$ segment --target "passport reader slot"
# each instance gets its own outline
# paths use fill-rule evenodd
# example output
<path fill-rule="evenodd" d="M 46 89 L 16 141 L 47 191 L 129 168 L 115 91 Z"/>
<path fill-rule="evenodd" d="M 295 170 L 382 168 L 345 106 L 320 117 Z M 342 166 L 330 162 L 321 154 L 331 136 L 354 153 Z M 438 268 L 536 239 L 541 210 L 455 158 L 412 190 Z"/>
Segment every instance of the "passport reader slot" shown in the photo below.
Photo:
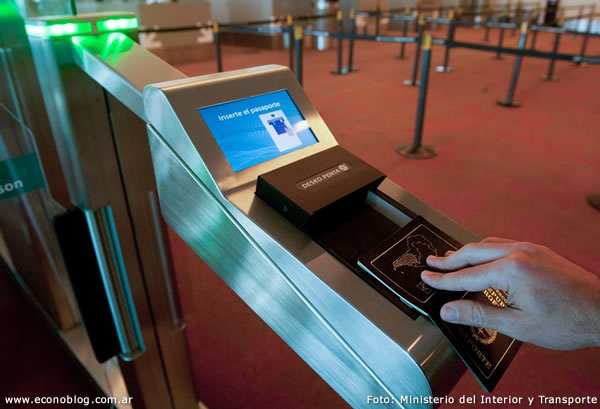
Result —
<path fill-rule="evenodd" d="M 413 320 L 417 319 L 421 314 L 408 306 L 392 294 L 377 280 L 358 266 L 358 260 L 359 256 L 378 244 L 397 231 L 412 220 L 410 212 L 398 205 L 379 191 L 371 191 L 360 205 L 354 206 L 351 213 L 345 215 L 343 219 L 338 218 L 335 224 L 330 224 L 313 227 L 308 233 L 312 239 L 391 302 Z"/>

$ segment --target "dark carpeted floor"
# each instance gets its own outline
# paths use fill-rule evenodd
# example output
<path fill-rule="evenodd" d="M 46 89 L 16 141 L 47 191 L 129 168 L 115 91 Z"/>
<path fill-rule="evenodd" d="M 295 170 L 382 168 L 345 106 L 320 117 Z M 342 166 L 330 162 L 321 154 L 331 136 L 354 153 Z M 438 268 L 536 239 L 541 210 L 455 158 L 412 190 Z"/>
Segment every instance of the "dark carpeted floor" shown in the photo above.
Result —
<path fill-rule="evenodd" d="M 82 407 L 89 401 L 105 395 L 85 372 L 51 326 L 20 289 L 3 262 L 0 262 L 0 327 L 4 333 L 0 337 L 0 408 L 35 408 L 62 409 L 66 407 Z M 79 402 L 80 404 L 33 403 L 35 397 L 49 403 L 54 399 L 63 399 L 67 402 Z M 32 403 L 8 404 L 5 398 L 19 398 L 21 397 L 29 398 Z M 99 409 L 111 409 L 111 404 L 98 404 L 93 406 Z"/>
<path fill-rule="evenodd" d="M 397 145 L 412 139 L 418 90 L 401 84 L 409 75 L 413 59 L 402 61 L 392 58 L 399 46 L 389 44 L 357 43 L 356 62 L 360 72 L 342 78 L 328 74 L 335 64 L 335 51 L 305 53 L 305 90 L 340 143 L 389 175 L 392 180 L 483 237 L 493 235 L 542 243 L 599 274 L 600 213 L 585 205 L 585 194 L 600 187 L 600 66 L 577 67 L 568 62 L 557 62 L 558 83 L 541 82 L 540 77 L 546 73 L 548 61 L 528 58 L 524 62 L 515 96 L 524 104 L 519 110 L 496 107 L 496 101 L 506 96 L 514 56 L 497 62 L 490 53 L 460 49 L 451 51 L 452 74 L 431 73 L 424 137 L 440 153 L 436 159 L 418 161 L 405 159 L 394 153 Z M 214 275 L 172 234 L 179 286 L 198 395 L 211 409 L 324 408 L 346 407 L 344 402 L 311 370 Z M 534 396 L 538 394 L 565 396 L 596 394 L 600 391 L 600 353 L 596 351 L 554 352 L 527 345 L 523 347 L 495 392 L 499 395 Z M 271 63 L 288 64 L 286 51 L 250 53 L 235 47 L 224 47 L 224 69 L 233 69 Z M 469 372 L 454 389 L 453 396 L 483 392 Z M 179 66 L 187 75 L 211 73 L 214 69 L 213 61 Z M 459 28 L 456 39 L 481 42 L 483 30 Z M 562 41 L 561 52 L 578 52 L 581 40 L 567 34 Z M 538 48 L 550 50 L 553 36 L 541 33 L 538 38 Z M 588 49 L 590 55 L 600 55 L 600 39 L 591 39 Z M 433 65 L 441 63 L 443 48 L 434 48 Z M 506 35 L 506 44 L 516 46 L 517 36 Z M 495 44 L 497 33 L 492 33 L 491 44 Z"/>

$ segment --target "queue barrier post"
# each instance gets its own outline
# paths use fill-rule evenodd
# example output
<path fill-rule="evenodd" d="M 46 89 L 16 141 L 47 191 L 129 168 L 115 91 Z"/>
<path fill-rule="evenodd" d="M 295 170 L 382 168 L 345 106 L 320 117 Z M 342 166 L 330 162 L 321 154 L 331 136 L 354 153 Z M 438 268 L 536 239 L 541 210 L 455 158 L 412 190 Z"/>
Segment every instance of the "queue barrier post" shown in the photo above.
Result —
<path fill-rule="evenodd" d="M 427 93 L 429 74 L 431 62 L 432 44 L 432 38 L 430 34 L 424 36 L 423 45 L 423 60 L 417 110 L 414 139 L 412 143 L 400 145 L 396 151 L 401 155 L 413 159 L 425 159 L 434 157 L 436 153 L 433 147 L 422 144 L 422 136 L 425 113 Z"/>
<path fill-rule="evenodd" d="M 490 28 L 489 23 L 491 19 L 491 12 L 489 9 L 486 14 L 485 21 L 485 26 L 484 37 L 483 41 L 485 42 L 489 42 L 490 36 Z"/>
<path fill-rule="evenodd" d="M 447 38 L 445 46 L 445 50 L 444 54 L 443 65 L 436 67 L 436 71 L 442 73 L 448 73 L 452 71 L 452 69 L 449 65 L 449 57 L 450 53 L 451 43 L 454 39 L 455 23 L 455 15 L 454 10 L 451 10 L 448 15 L 449 21 L 448 25 Z"/>
<path fill-rule="evenodd" d="M 217 22 L 213 22 L 213 40 L 215 48 L 215 53 L 217 72 L 223 72 L 222 59 L 220 42 L 219 31 L 219 23 Z"/>
<path fill-rule="evenodd" d="M 591 10 L 588 16 L 588 19 L 587 28 L 583 38 L 582 43 L 581 50 L 579 54 L 580 58 L 584 58 L 585 56 L 587 46 L 589 38 L 593 24 L 593 19 L 595 15 L 595 5 L 591 5 Z M 575 64 L 579 66 L 585 65 L 583 61 L 579 61 Z"/>
<path fill-rule="evenodd" d="M 522 61 L 522 56 L 520 54 L 516 56 L 507 96 L 506 100 L 501 100 L 497 101 L 497 104 L 504 107 L 510 107 L 514 108 L 522 106 L 520 103 L 514 101 L 514 96 Z M 519 41 L 518 50 L 524 50 L 527 38 L 527 23 L 522 23 L 521 28 L 521 33 Z"/>
<path fill-rule="evenodd" d="M 415 86 L 419 85 L 419 81 L 417 81 L 417 77 L 420 59 L 420 50 L 422 43 L 423 39 L 423 35 L 425 23 L 425 19 L 423 15 L 419 15 L 418 22 L 418 31 L 416 44 L 415 55 L 412 71 L 411 80 L 404 80 L 404 85 L 411 86 Z"/>
<path fill-rule="evenodd" d="M 558 78 L 554 75 L 554 71 L 556 59 L 554 56 L 558 53 L 562 32 L 558 30 L 555 34 L 553 45 L 552 54 L 554 55 L 550 60 L 548 68 L 548 71 L 546 75 L 541 78 L 545 81 L 552 82 L 558 81 Z M 565 13 L 564 15 L 564 11 L 559 18 L 558 23 L 558 27 L 562 28 L 564 24 L 564 19 Z"/>
<path fill-rule="evenodd" d="M 503 46 L 504 35 L 505 31 L 505 27 L 502 25 L 501 24 L 500 29 L 498 43 L 497 47 L 498 47 L 497 53 L 496 54 L 495 59 L 499 60 L 502 59 L 502 54 L 501 49 Z"/>
<path fill-rule="evenodd" d="M 537 38 L 538 31 L 536 30 L 532 30 L 531 40 L 530 47 L 531 50 L 535 50 L 536 46 Z"/>
<path fill-rule="evenodd" d="M 354 37 L 353 37 L 356 33 L 356 14 L 353 8 L 349 12 L 350 21 L 351 27 L 350 31 L 351 37 L 349 41 L 348 64 L 346 71 L 348 73 L 359 71 L 354 66 Z"/>
<path fill-rule="evenodd" d="M 381 14 L 380 5 L 379 7 L 379 2 L 377 2 L 376 9 L 376 14 L 375 31 L 375 35 L 378 36 L 380 35 Z"/>
<path fill-rule="evenodd" d="M 548 71 L 546 75 L 541 78 L 545 81 L 555 82 L 559 79 L 554 75 L 554 69 L 556 60 L 553 56 L 550 60 L 548 68 Z M 561 35 L 561 31 L 556 31 L 553 46 L 552 52 L 555 56 L 557 54 L 559 47 Z"/>
<path fill-rule="evenodd" d="M 343 69 L 342 64 L 343 40 L 342 36 L 343 32 L 343 13 L 341 10 L 337 10 L 336 18 L 338 25 L 338 32 L 339 36 L 337 42 L 337 69 L 331 73 L 337 75 L 343 75 L 347 73 Z"/>
<path fill-rule="evenodd" d="M 296 68 L 295 72 L 297 81 L 303 86 L 303 30 L 302 26 L 295 26 L 294 29 L 295 51 L 296 55 Z"/>
<path fill-rule="evenodd" d="M 522 9 L 523 5 L 522 4 L 522 0 L 518 0 L 516 5 L 515 10 L 514 22 L 520 25 L 522 22 Z M 516 29 L 511 30 L 511 37 L 514 37 L 516 34 Z"/>
<path fill-rule="evenodd" d="M 288 50 L 289 54 L 289 66 L 290 70 L 295 71 L 294 68 L 294 35 L 293 18 L 291 15 L 287 15 L 286 21 L 287 25 Z"/>
<path fill-rule="evenodd" d="M 406 45 L 403 41 L 400 45 L 400 52 L 398 56 L 395 58 L 401 59 L 405 59 L 405 45 Z M 408 20 L 404 19 L 402 26 L 402 37 L 406 37 L 408 32 Z M 409 7 L 405 8 L 404 14 L 408 15 L 410 13 L 410 9 L 408 8 Z"/>
<path fill-rule="evenodd" d="M 577 25 L 583 19 L 584 15 L 584 5 L 582 5 L 578 8 Z M 576 37 L 578 34 L 575 32 L 573 32 L 573 37 Z"/>

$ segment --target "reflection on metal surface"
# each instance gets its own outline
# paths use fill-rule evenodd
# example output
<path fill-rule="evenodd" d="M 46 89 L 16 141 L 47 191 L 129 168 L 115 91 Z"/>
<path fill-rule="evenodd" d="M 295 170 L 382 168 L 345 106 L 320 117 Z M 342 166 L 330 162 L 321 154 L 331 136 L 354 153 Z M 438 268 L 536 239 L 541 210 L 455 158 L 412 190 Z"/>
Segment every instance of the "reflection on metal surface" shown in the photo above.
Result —
<path fill-rule="evenodd" d="M 146 85 L 154 82 L 184 78 L 184 75 L 142 47 L 129 37 L 121 33 L 111 33 L 95 36 L 73 37 L 71 40 L 74 46 L 75 56 L 75 62 L 81 69 L 139 117 L 145 120 L 142 96 L 142 91 Z"/>
<path fill-rule="evenodd" d="M 138 320 L 132 298 L 120 245 L 110 207 L 108 206 L 96 212 L 86 211 L 85 213 L 104 285 L 122 349 L 121 357 L 126 360 L 131 360 L 143 353 L 145 349 Z"/>

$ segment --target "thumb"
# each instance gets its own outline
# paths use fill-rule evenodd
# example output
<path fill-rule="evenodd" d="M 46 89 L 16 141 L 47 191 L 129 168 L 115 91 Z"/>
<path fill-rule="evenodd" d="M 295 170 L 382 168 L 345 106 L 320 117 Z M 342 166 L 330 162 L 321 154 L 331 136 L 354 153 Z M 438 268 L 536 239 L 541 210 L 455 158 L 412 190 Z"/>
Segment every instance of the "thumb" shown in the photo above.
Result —
<path fill-rule="evenodd" d="M 494 329 L 504 334 L 508 335 L 515 330 L 515 324 L 519 314 L 518 311 L 511 308 L 504 308 L 487 305 L 471 300 L 460 300 L 451 302 L 445 304 L 440 311 L 440 315 L 443 320 L 452 323 L 484 328 Z"/>

